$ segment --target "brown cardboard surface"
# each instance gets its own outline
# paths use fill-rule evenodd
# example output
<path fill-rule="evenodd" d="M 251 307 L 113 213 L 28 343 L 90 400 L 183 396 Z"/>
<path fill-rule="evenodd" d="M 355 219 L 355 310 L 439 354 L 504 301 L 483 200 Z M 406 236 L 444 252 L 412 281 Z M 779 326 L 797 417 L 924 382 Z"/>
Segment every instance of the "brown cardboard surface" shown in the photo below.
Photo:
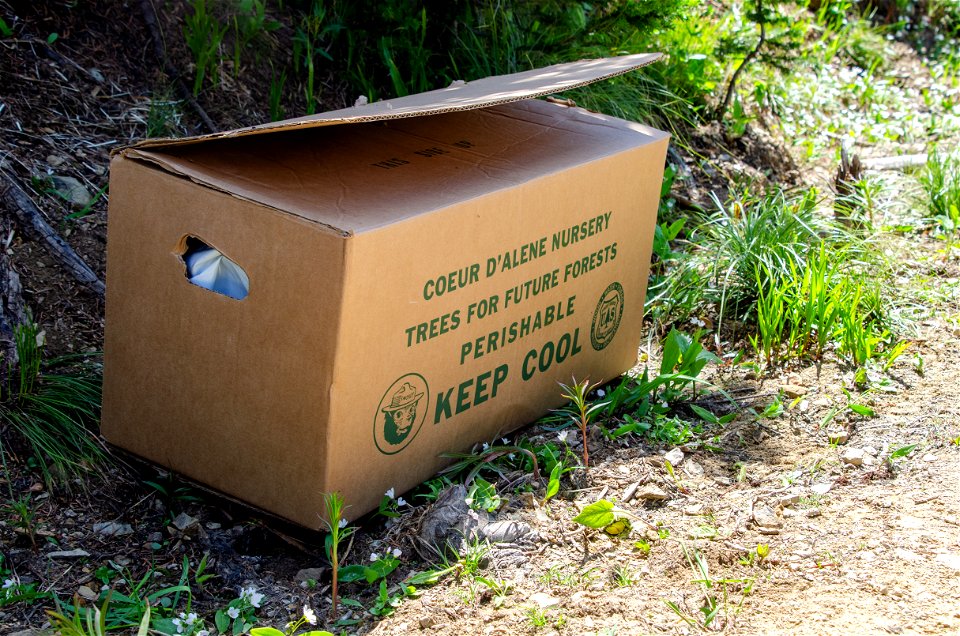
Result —
<path fill-rule="evenodd" d="M 264 137 L 229 139 L 167 149 L 130 151 L 127 156 L 156 163 L 166 169 L 223 191 L 313 220 L 345 234 L 363 232 L 477 197 L 496 188 L 509 188 L 539 176 L 564 170 L 574 165 L 624 151 L 638 143 L 665 138 L 664 132 L 580 109 L 532 100 L 486 109 L 401 120 L 290 132 Z"/>
<path fill-rule="evenodd" d="M 611 379 L 635 363 L 667 135 L 646 127 L 560 105 L 530 100 L 479 109 L 308 130 L 282 126 L 275 134 L 233 138 L 210 138 L 186 145 L 136 147 L 116 156 L 111 167 L 103 432 L 109 441 L 233 496 L 309 527 L 320 528 L 322 492 L 341 491 L 348 502 L 350 519 L 376 507 L 388 487 L 401 492 L 427 478 L 446 461 L 441 457 L 515 429 L 561 403 L 557 381 Z M 241 266 L 250 278 L 249 296 L 237 301 L 189 283 L 182 258 L 186 236 L 198 237 Z M 638 63 L 607 60 L 588 66 L 594 74 Z M 583 78 L 532 74 L 555 85 Z M 501 78 L 487 86 L 511 85 Z"/>
<path fill-rule="evenodd" d="M 223 138 L 229 138 L 295 129 L 386 120 L 481 108 L 541 97 L 591 84 L 597 81 L 624 74 L 655 62 L 663 56 L 659 53 L 648 53 L 570 62 L 508 75 L 485 78 L 468 82 L 456 82 L 446 88 L 339 110 L 234 130 L 187 138 L 146 140 L 137 145 L 143 147 L 183 145 Z"/>

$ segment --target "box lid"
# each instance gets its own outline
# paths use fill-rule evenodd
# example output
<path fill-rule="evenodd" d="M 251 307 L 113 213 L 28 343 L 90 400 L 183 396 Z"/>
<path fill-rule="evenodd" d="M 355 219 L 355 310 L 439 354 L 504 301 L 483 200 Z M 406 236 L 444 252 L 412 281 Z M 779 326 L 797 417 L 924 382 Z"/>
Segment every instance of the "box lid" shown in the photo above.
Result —
<path fill-rule="evenodd" d="M 148 140 L 122 151 L 123 157 L 156 165 L 163 170 L 209 187 L 307 220 L 343 236 L 372 231 L 415 216 L 437 210 L 660 139 L 666 134 L 645 126 L 575 108 L 546 103 L 532 98 L 578 87 L 639 68 L 659 59 L 661 54 L 643 54 L 562 64 L 505 76 L 492 77 L 421 94 L 276 123 L 182 139 Z"/>
<path fill-rule="evenodd" d="M 598 81 L 618 76 L 651 64 L 662 58 L 662 53 L 647 53 L 564 63 L 503 76 L 494 76 L 468 82 L 456 82 L 445 88 L 354 107 L 249 127 L 197 136 L 172 139 L 149 139 L 136 144 L 132 148 L 154 148 L 188 144 L 223 138 L 231 138 L 289 130 L 343 124 L 369 122 L 475 109 L 545 96 L 585 86 Z"/>

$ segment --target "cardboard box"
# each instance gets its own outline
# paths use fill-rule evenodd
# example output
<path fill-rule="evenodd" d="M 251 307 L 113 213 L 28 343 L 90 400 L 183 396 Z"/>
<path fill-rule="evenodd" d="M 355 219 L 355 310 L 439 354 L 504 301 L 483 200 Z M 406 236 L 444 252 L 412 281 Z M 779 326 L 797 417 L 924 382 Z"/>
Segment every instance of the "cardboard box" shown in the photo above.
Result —
<path fill-rule="evenodd" d="M 447 89 L 273 124 L 188 139 L 147 141 L 116 154 L 111 165 L 108 254 L 103 433 L 110 442 L 246 502 L 311 528 L 320 528 L 323 492 L 341 491 L 352 519 L 376 507 L 388 488 L 401 492 L 427 479 L 448 461 L 440 456 L 500 437 L 562 404 L 558 381 L 611 379 L 636 363 L 651 249 L 668 135 L 645 126 L 536 98 L 623 73 L 657 60 L 658 54 L 579 62 L 452 86 Z M 248 293 L 220 294 L 188 281 L 186 261 L 198 245 L 209 245 L 238 266 L 248 280 Z"/>

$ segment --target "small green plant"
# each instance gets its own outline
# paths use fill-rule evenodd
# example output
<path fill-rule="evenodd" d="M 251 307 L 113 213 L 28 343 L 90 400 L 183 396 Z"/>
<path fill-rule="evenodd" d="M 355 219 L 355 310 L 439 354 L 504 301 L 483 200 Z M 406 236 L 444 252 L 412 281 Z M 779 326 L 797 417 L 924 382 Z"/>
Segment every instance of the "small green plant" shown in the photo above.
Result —
<path fill-rule="evenodd" d="M 171 137 L 176 136 L 181 115 L 178 102 L 170 99 L 168 95 L 161 93 L 151 98 L 148 109 L 146 123 L 146 136 L 150 138 L 161 137 Z"/>
<path fill-rule="evenodd" d="M 306 100 L 306 114 L 313 114 L 316 110 L 317 99 L 315 87 L 316 65 L 319 57 L 330 61 L 334 58 L 322 46 L 322 41 L 336 26 L 327 23 L 327 14 L 324 3 L 314 0 L 311 4 L 309 9 L 303 16 L 294 36 L 294 46 L 293 53 L 295 70 L 306 73 L 306 82 L 304 88 L 304 93 Z"/>
<path fill-rule="evenodd" d="M 75 598 L 71 613 L 67 614 L 58 606 L 58 610 L 48 610 L 47 613 L 54 631 L 61 636 L 107 636 L 108 631 L 107 620 L 109 604 L 109 598 L 103 602 L 102 607 L 83 608 L 81 603 Z M 137 625 L 137 636 L 147 636 L 150 630 L 151 618 L 151 610 L 148 604 L 143 611 L 141 619 Z"/>
<path fill-rule="evenodd" d="M 505 604 L 507 597 L 512 591 L 513 586 L 510 582 L 499 579 L 493 579 L 477 576 L 475 580 L 488 588 L 492 596 L 491 602 L 494 608 L 500 608 Z"/>
<path fill-rule="evenodd" d="M 1 387 L 3 398 L 0 402 L 0 428 L 6 429 L 0 437 L 0 458 L 5 457 L 7 444 L 14 441 L 7 431 L 15 433 L 28 449 L 48 486 L 58 483 L 66 487 L 80 474 L 97 470 L 108 456 L 92 429 L 98 421 L 101 397 L 101 368 L 81 356 L 65 356 L 42 363 L 44 336 L 37 325 L 31 323 L 16 327 L 14 334 L 19 364 L 17 370 L 7 377 L 7 387 Z"/>
<path fill-rule="evenodd" d="M 337 492 L 323 494 L 326 515 L 323 519 L 323 523 L 327 527 L 328 533 L 325 539 L 325 548 L 332 570 L 331 597 L 332 601 L 331 614 L 333 621 L 337 621 L 338 603 L 338 587 L 339 549 L 341 542 L 354 533 L 356 528 L 348 526 L 348 521 L 343 517 L 344 505 L 344 500 L 341 494 Z"/>
<path fill-rule="evenodd" d="M 496 511 L 501 505 L 502 501 L 497 492 L 496 485 L 478 476 L 474 480 L 470 485 L 468 489 L 466 500 L 467 505 L 476 510 L 484 510 L 491 513 Z"/>
<path fill-rule="evenodd" d="M 241 52 L 245 50 L 258 39 L 266 33 L 280 29 L 282 24 L 266 16 L 266 0 L 239 0 L 237 6 L 237 12 L 233 17 L 234 37 L 233 70 L 234 78 L 238 77 L 241 63 Z"/>
<path fill-rule="evenodd" d="M 279 75 L 274 72 L 271 77 L 269 93 L 269 109 L 271 121 L 277 121 L 282 120 L 285 116 L 285 111 L 282 102 L 283 92 L 287 79 L 286 69 L 283 69 Z"/>
<path fill-rule="evenodd" d="M 16 574 L 4 566 L 3 555 L 0 553 L 0 608 L 14 605 L 21 602 L 28 603 L 54 597 L 50 592 L 38 592 L 35 583 L 24 584 Z"/>
<path fill-rule="evenodd" d="M 530 625 L 535 629 L 540 629 L 544 627 L 548 624 L 548 619 L 546 615 L 546 611 L 544 609 L 536 607 L 530 607 L 525 610 L 525 614 Z"/>
<path fill-rule="evenodd" d="M 635 574 L 626 564 L 619 564 L 614 567 L 612 579 L 615 586 L 620 587 L 629 587 L 636 584 Z"/>
<path fill-rule="evenodd" d="M 944 155 L 935 149 L 929 153 L 926 168 L 920 175 L 920 181 L 928 197 L 929 217 L 939 225 L 947 236 L 951 244 L 955 241 L 957 232 L 960 228 L 960 158 L 950 154 Z"/>
<path fill-rule="evenodd" d="M 316 613 L 307 605 L 303 605 L 301 616 L 287 624 L 283 631 L 270 627 L 260 627 L 252 628 L 249 632 L 251 636 L 294 636 L 300 629 L 306 625 L 317 625 L 317 618 Z M 334 636 L 331 632 L 319 630 L 311 630 L 302 633 L 298 636 Z"/>
<path fill-rule="evenodd" d="M 700 587 L 702 594 L 702 605 L 698 607 L 699 613 L 692 612 L 673 601 L 663 600 L 673 612 L 690 627 L 707 630 L 718 617 L 722 616 L 724 624 L 721 628 L 729 627 L 733 618 L 738 615 L 747 597 L 753 590 L 754 578 L 725 578 L 715 579 L 710 576 L 709 567 L 706 557 L 697 549 L 688 549 L 686 545 L 680 544 L 694 576 L 693 583 Z M 729 594 L 733 591 L 739 591 L 741 596 L 739 602 L 731 610 Z"/>
<path fill-rule="evenodd" d="M 560 383 L 562 390 L 562 396 L 571 401 L 566 411 L 573 422 L 579 428 L 583 445 L 583 468 L 589 468 L 588 431 L 588 426 L 600 410 L 606 408 L 606 403 L 602 402 L 590 404 L 587 395 L 601 384 L 599 383 L 592 385 L 586 380 L 579 382 L 574 378 L 571 386 Z"/>
<path fill-rule="evenodd" d="M 13 33 L 13 29 L 9 25 L 1 16 L 0 19 L 0 37 L 6 38 L 8 37 L 12 37 Z"/>
<path fill-rule="evenodd" d="M 8 522 L 10 526 L 19 530 L 22 534 L 28 538 L 33 548 L 37 549 L 37 541 L 35 517 L 36 517 L 36 509 L 34 503 L 29 495 L 25 495 L 6 504 L 3 509 L 8 518 Z"/>
<path fill-rule="evenodd" d="M 256 623 L 255 612 L 262 603 L 264 596 L 253 587 L 242 588 L 237 598 L 228 603 L 226 608 L 218 610 L 215 614 L 214 622 L 219 633 L 224 634 L 230 633 L 235 634 L 241 634 L 250 631 Z"/>
<path fill-rule="evenodd" d="M 205 0 L 191 0 L 191 6 L 193 12 L 185 17 L 183 32 L 187 45 L 192 54 L 195 67 L 195 77 L 193 87 L 193 94 L 195 98 L 201 91 L 205 78 L 209 76 L 215 84 L 218 78 L 218 70 L 220 62 L 220 47 L 224 36 L 229 28 L 229 24 L 221 25 L 215 16 L 209 11 Z"/>

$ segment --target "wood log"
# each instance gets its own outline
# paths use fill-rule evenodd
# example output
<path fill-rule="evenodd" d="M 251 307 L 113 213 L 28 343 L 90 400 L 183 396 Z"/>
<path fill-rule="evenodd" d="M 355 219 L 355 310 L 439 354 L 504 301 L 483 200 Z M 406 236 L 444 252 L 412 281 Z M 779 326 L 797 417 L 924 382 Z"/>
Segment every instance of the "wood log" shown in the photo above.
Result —
<path fill-rule="evenodd" d="M 0 380 L 2 388 L 9 386 L 7 380 L 10 370 L 16 367 L 19 362 L 15 338 L 15 332 L 16 328 L 28 322 L 28 317 L 22 294 L 22 288 L 18 274 L 13 268 L 5 251 L 0 253 L 0 355 L 2 359 L 0 363 Z"/>
<path fill-rule="evenodd" d="M 926 153 L 916 154 L 862 159 L 862 164 L 865 170 L 900 170 L 911 167 L 920 167 L 926 165 L 928 157 Z"/>
<path fill-rule="evenodd" d="M 105 296 L 105 285 L 85 262 L 59 235 L 47 222 L 31 198 L 20 185 L 15 177 L 5 171 L 0 171 L 0 200 L 3 200 L 19 222 L 22 231 L 32 239 L 43 243 L 54 258 L 79 282 L 101 297 Z"/>

